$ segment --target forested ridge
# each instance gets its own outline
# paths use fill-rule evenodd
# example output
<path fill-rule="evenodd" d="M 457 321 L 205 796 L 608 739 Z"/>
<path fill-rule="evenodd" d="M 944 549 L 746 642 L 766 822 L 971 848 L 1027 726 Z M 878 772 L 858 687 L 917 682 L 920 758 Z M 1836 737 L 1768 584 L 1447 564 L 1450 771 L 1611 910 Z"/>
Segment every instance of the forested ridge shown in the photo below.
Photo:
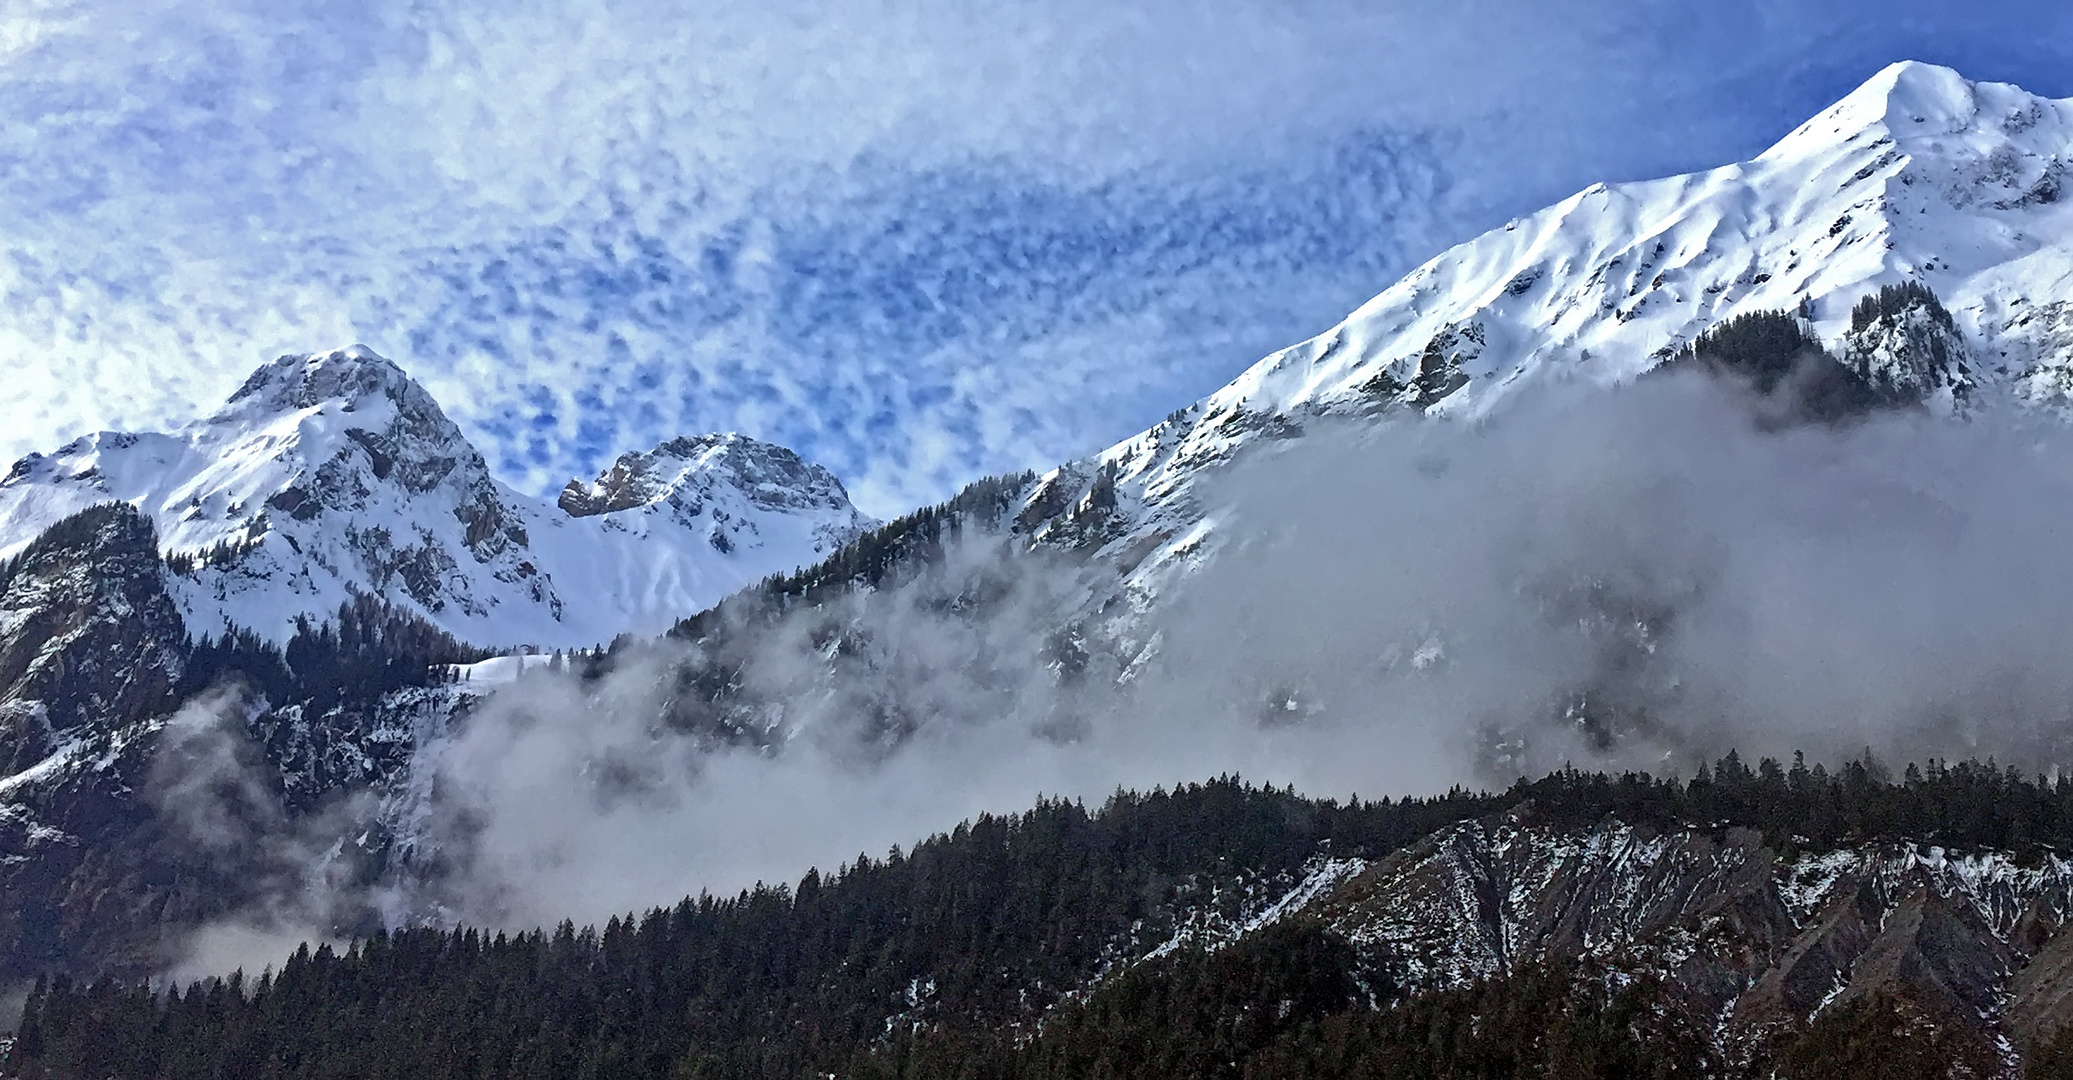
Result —
<path fill-rule="evenodd" d="M 1509 811 L 1554 828 L 1580 828 L 1609 819 L 1656 827 L 1761 831 L 1781 845 L 1815 851 L 1883 840 L 2047 854 L 2073 846 L 2073 786 L 1976 761 L 1888 770 L 1861 760 L 1838 769 L 1729 757 L 1685 780 L 1566 771 L 1496 793 L 1346 804 L 1226 779 L 1147 794 L 1120 792 L 1098 809 L 1052 800 L 1014 817 L 984 817 L 900 851 L 725 898 L 704 896 L 593 927 L 497 934 L 469 928 L 401 930 L 336 948 L 306 946 L 269 971 L 162 991 L 135 984 L 46 980 L 31 994 L 8 1067 L 27 1077 L 902 1077 L 1231 1076 L 1405 1077 L 1726 1075 L 1706 1024 L 1662 984 L 1573 964 L 1538 965 L 1459 989 L 1399 991 L 1330 928 L 1296 916 L 1218 949 L 1194 939 L 1141 963 L 1194 910 L 1234 913 L 1282 891 L 1319 854 L 1383 856 L 1451 823 Z M 1783 1041 L 1762 1064 L 1786 1076 L 1821 1075 L 1837 1061 L 1889 1060 L 1891 1076 L 1941 1075 L 1979 1047 L 1908 1017 L 1906 1003 L 1874 998 L 1831 1013 Z M 1928 1074 L 1912 1039 L 1948 1042 Z M 2055 1068 L 2053 1052 L 2038 1052 L 2032 1070 Z"/>

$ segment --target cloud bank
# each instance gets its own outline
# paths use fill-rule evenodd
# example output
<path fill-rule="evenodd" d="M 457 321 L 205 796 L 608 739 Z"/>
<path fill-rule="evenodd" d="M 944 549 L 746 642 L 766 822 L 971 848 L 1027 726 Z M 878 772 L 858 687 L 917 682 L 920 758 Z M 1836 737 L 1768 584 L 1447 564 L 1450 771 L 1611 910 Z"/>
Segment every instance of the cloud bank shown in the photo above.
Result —
<path fill-rule="evenodd" d="M 2046 774 L 2073 762 L 2073 570 L 2062 550 L 2073 529 L 2073 435 L 2008 418 L 1962 423 L 1903 413 L 1848 426 L 1762 431 L 1734 392 L 1696 377 L 1672 377 L 1557 405 L 1523 407 L 1490 424 L 1406 423 L 1375 429 L 1321 429 L 1234 465 L 1212 485 L 1225 547 L 1204 570 L 1173 582 L 1148 613 L 1102 614 L 1103 565 L 972 537 L 925 575 L 752 628 L 748 648 L 725 656 L 728 707 L 686 724 L 680 666 L 722 655 L 660 649 L 593 683 L 541 675 L 499 692 L 422 766 L 433 780 L 418 870 L 389 898 L 395 915 L 516 926 L 598 918 L 708 889 L 723 893 L 884 852 L 982 811 L 1015 812 L 1041 795 L 1087 798 L 1234 773 L 1320 795 L 1395 796 L 1505 783 L 1563 765 L 1684 771 L 1727 752 L 1840 762 L 1868 751 L 1888 762 L 1971 755 Z"/>

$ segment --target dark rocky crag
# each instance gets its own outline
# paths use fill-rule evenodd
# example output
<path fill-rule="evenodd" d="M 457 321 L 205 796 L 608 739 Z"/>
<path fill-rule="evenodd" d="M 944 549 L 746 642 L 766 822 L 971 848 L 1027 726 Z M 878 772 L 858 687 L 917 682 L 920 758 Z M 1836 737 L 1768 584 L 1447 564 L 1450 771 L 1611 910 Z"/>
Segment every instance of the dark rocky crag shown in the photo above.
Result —
<path fill-rule="evenodd" d="M 293 645 L 301 673 L 255 639 L 191 640 L 173 600 L 150 521 L 126 504 L 111 502 L 66 518 L 0 569 L 0 749 L 8 766 L 0 797 L 0 980 L 14 981 L 48 971 L 142 975 L 164 969 L 192 928 L 247 906 L 293 893 L 312 868 L 307 822 L 322 820 L 348 793 L 372 791 L 401 773 L 413 748 L 416 724 L 454 712 L 453 696 L 428 683 L 428 666 L 414 660 L 386 683 L 350 668 L 348 651 L 316 629 Z M 378 872 L 387 840 L 363 804 L 348 827 L 341 821 L 323 872 L 352 880 Z M 328 911 L 342 931 L 365 926 L 366 912 Z"/>

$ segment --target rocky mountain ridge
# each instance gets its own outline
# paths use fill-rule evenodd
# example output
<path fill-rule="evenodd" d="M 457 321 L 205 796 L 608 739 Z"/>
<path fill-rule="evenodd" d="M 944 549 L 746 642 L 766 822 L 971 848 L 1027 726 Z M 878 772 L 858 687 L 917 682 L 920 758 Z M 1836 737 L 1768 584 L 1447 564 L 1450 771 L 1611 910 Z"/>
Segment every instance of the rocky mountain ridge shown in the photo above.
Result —
<path fill-rule="evenodd" d="M 217 413 L 173 433 L 99 433 L 18 462 L 0 484 L 0 553 L 19 551 L 53 522 L 99 501 L 131 502 L 149 513 L 176 574 L 175 593 L 191 632 L 215 634 L 234 624 L 283 641 L 299 617 L 320 621 L 356 594 L 380 596 L 471 642 L 489 645 L 591 646 L 623 632 L 653 632 L 742 586 L 831 552 L 870 525 L 832 475 L 782 448 L 735 434 L 674 441 L 648 455 L 627 455 L 592 486 L 573 482 L 558 509 L 497 482 L 484 460 L 428 394 L 392 363 L 359 346 L 329 353 L 283 357 L 258 369 Z M 668 477 L 642 470 L 644 486 L 626 486 L 633 461 L 675 462 Z M 609 490 L 602 503 L 584 502 L 581 492 Z"/>
<path fill-rule="evenodd" d="M 1789 313 L 1862 377 L 1944 412 L 2067 411 L 2073 390 L 2073 205 L 2060 197 L 2073 146 L 2073 101 L 2048 100 L 2006 84 L 1971 82 L 1947 68 L 1911 62 L 1895 64 L 1752 160 L 1690 175 L 1594 187 L 1441 253 L 1322 334 L 1264 358 L 1224 388 L 1109 449 L 1039 476 L 1017 520 L 1031 536 L 1100 551 L 1127 576 L 1126 592 L 1146 597 L 1217 548 L 1219 506 L 1205 504 L 1200 479 L 1255 446 L 1301 436 L 1307 426 L 1337 418 L 1386 422 L 1415 414 L 1478 420 L 1527 398 L 1564 397 L 1630 382 L 1730 318 L 1768 311 Z M 1909 302 L 1862 308 L 1884 289 L 1919 287 L 1942 299 L 1940 308 Z"/>
<path fill-rule="evenodd" d="M 1105 451 L 1034 476 L 993 478 L 870 534 L 860 543 L 733 606 L 826 610 L 814 634 L 845 643 L 825 655 L 823 685 L 863 682 L 883 634 L 835 601 L 915 577 L 955 533 L 980 534 L 1013 548 L 1069 553 L 1077 601 L 1043 609 L 1055 630 L 1039 649 L 1056 682 L 1130 682 L 1159 659 L 1159 612 L 1184 603 L 1193 573 L 1214 563 L 1228 537 L 1263 530 L 1217 485 L 1227 467 L 1244 460 L 1271 476 L 1273 456 L 1318 429 L 1374 429 L 1421 420 L 1495 424 L 1519 401 L 1570 402 L 1682 367 L 1732 376 L 1762 395 L 1815 393 L 1824 399 L 1759 409 L 1827 423 L 1881 409 L 1918 410 L 1992 424 L 2058 420 L 2069 413 L 2059 387 L 2073 364 L 2073 336 L 2060 332 L 2073 287 L 2073 209 L 2058 197 L 2058 179 L 2073 151 L 2073 106 L 1921 63 L 1896 64 L 1753 160 L 1687 176 L 1594 188 L 1442 253 L 1322 335 L 1265 358 L 1223 389 Z M 731 673 L 768 645 L 758 623 L 710 615 L 678 627 L 711 654 L 683 678 L 679 703 L 699 726 L 779 742 L 798 726 L 781 703 L 744 694 Z M 1580 613 L 1611 669 L 1644 669 L 1664 625 L 1610 609 Z M 970 591 L 949 583 L 921 586 L 915 602 L 981 622 L 1002 602 L 981 574 Z M 1614 739 L 1624 720 L 1578 714 L 1597 742 Z M 858 696 L 897 716 L 898 679 Z M 1577 688 L 1577 703 L 1618 699 L 1596 686 Z M 1817 360 L 1825 373 L 1806 385 L 1801 360 Z"/>

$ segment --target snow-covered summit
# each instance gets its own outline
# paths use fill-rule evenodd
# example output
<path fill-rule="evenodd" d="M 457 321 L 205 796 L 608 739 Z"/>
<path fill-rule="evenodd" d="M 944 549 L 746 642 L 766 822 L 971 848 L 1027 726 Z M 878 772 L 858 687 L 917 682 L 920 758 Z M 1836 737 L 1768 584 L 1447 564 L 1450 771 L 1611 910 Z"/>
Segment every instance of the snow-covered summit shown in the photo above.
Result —
<path fill-rule="evenodd" d="M 849 506 L 847 492 L 831 471 L 806 461 L 787 448 L 734 433 L 672 438 L 651 451 L 624 453 L 593 482 L 571 481 L 559 496 L 558 505 L 570 515 L 580 517 L 645 508 L 665 508 L 678 518 L 699 516 L 713 499 L 737 496 L 749 506 L 762 511 L 840 510 Z"/>
<path fill-rule="evenodd" d="M 218 419 L 307 408 L 333 400 L 353 406 L 373 398 L 384 398 L 394 404 L 436 414 L 439 408 L 429 395 L 392 362 L 380 356 L 365 345 L 357 344 L 327 353 L 285 355 L 256 369 L 228 400 Z"/>
<path fill-rule="evenodd" d="M 1941 136 L 1962 135 L 1980 122 L 1982 110 L 1994 103 L 1981 97 L 1982 86 L 1990 97 L 2003 90 L 2012 98 L 2032 99 L 2020 89 L 1996 84 L 1974 84 L 1952 69 L 1915 61 L 1893 63 L 1843 99 L 1794 130 L 1758 159 L 1791 158 L 1822 154 L 1840 142 L 1855 140 L 1870 132 L 1893 140 L 1905 150 Z M 2028 100 L 2017 107 L 2027 112 Z"/>
<path fill-rule="evenodd" d="M 1769 309 L 1800 313 L 1830 348 L 1876 382 L 1913 387 L 1941 410 L 2001 399 L 2065 411 L 2073 400 L 2073 201 L 2060 198 L 2073 152 L 2073 102 L 2045 99 L 2006 84 L 1971 82 L 1945 67 L 1895 63 L 1751 161 L 1660 180 L 1597 186 L 1443 252 L 1316 337 L 1265 358 L 1221 390 L 1143 433 L 1043 478 L 1031 505 L 1077 507 L 1098 487 L 1115 510 L 1095 537 L 1150 569 L 1201 549 L 1206 511 L 1189 498 L 1193 477 L 1257 440 L 1293 437 L 1324 415 L 1487 415 L 1516 396 L 1622 383 L 1650 369 L 1707 329 L 1738 315 Z M 1865 296 L 1906 281 L 1931 287 L 1951 313 L 1899 312 L 1869 326 L 1853 326 L 1853 309 Z"/>
<path fill-rule="evenodd" d="M 152 517 L 177 573 L 176 590 L 191 630 L 212 633 L 231 621 L 274 637 L 287 633 L 297 615 L 323 619 L 354 592 L 372 593 L 417 610 L 465 640 L 486 644 L 590 645 L 624 631 L 654 631 L 767 574 L 812 561 L 869 525 L 832 476 L 781 448 L 732 436 L 674 441 L 648 457 L 680 460 L 669 447 L 707 442 L 740 449 L 715 460 L 688 460 L 649 498 L 577 516 L 506 487 L 431 396 L 394 364 L 361 345 L 326 353 L 283 357 L 259 368 L 215 414 L 172 433 L 97 433 L 19 461 L 0 485 L 0 554 L 17 550 L 54 521 L 87 505 L 113 500 L 133 503 Z M 666 522 L 654 519 L 657 504 L 671 508 Z M 747 461 L 782 462 L 758 472 Z"/>
<path fill-rule="evenodd" d="M 1881 286 L 1916 279 L 1936 289 L 1988 357 L 2036 361 L 2029 309 L 2068 294 L 2073 208 L 2058 203 L 2066 159 L 2073 156 L 2073 103 L 2044 100 L 2010 85 L 1969 83 L 1946 68 L 1896 64 L 1750 162 L 1663 180 L 1594 187 L 1446 252 L 1370 301 L 1334 330 L 1261 362 L 1205 403 L 1211 413 L 1306 407 L 1413 390 L 1409 404 L 1452 413 L 1480 413 L 1528 385 L 1574 378 L 1604 384 L 1629 379 L 1708 327 L 1749 310 L 1806 308 L 1827 337 L 1840 338 L 1854 302 Z"/>

